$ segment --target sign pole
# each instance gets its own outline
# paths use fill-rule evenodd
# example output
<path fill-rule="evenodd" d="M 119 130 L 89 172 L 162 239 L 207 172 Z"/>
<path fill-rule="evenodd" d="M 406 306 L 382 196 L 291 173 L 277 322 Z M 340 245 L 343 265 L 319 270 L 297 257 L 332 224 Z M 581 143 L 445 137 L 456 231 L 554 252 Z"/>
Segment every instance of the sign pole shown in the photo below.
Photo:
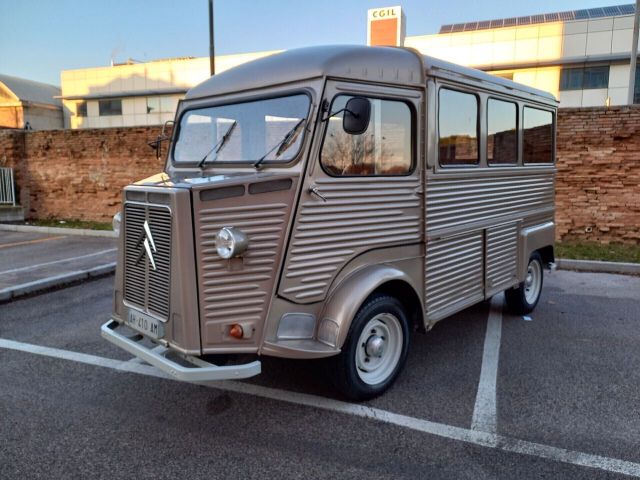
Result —
<path fill-rule="evenodd" d="M 214 34 L 214 9 L 213 0 L 208 0 L 209 22 L 209 43 L 210 65 L 210 72 L 212 76 L 215 74 L 215 57 Z"/>

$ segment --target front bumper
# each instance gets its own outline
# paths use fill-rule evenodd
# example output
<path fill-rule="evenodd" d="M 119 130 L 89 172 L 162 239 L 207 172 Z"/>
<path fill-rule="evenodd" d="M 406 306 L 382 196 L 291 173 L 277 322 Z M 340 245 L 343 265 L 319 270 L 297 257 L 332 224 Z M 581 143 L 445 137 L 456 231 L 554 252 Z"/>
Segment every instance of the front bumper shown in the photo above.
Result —
<path fill-rule="evenodd" d="M 214 365 L 196 357 L 178 354 L 182 359 L 194 366 L 188 368 L 166 357 L 171 350 L 161 347 L 161 350 L 149 348 L 139 343 L 143 338 L 141 334 L 130 338 L 116 331 L 124 325 L 112 319 L 101 326 L 101 334 L 103 338 L 171 376 L 177 380 L 188 382 L 197 383 L 220 380 L 237 379 L 252 377 L 261 373 L 261 361 L 256 361 L 242 365 L 222 366 Z"/>

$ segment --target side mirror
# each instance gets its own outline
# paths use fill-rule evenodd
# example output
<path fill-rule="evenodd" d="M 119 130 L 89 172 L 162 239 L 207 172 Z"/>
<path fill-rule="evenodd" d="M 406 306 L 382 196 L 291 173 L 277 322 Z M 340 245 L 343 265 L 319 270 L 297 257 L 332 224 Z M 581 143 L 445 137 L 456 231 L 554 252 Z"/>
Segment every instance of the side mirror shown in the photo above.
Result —
<path fill-rule="evenodd" d="M 343 122 L 343 128 L 345 132 L 351 135 L 359 135 L 363 133 L 367 130 L 370 119 L 371 105 L 369 100 L 363 97 L 354 97 L 349 99 L 344 109 Z"/>

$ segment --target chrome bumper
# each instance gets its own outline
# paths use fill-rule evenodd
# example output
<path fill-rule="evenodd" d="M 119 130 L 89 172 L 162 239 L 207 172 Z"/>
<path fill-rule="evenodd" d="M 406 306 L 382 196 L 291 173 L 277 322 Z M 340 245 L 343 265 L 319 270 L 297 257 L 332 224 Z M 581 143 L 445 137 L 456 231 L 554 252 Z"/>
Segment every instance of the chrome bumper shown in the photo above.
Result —
<path fill-rule="evenodd" d="M 138 343 L 143 338 L 141 334 L 132 338 L 123 335 L 115 331 L 123 325 L 113 319 L 101 326 L 101 335 L 105 339 L 151 365 L 166 373 L 177 380 L 188 382 L 197 383 L 220 380 L 237 379 L 252 377 L 261 373 L 261 361 L 256 361 L 241 365 L 219 366 L 206 362 L 196 357 L 180 355 L 184 360 L 193 365 L 193 367 L 186 367 L 164 356 L 171 350 L 163 347 L 161 351 L 156 348 L 151 349 Z"/>

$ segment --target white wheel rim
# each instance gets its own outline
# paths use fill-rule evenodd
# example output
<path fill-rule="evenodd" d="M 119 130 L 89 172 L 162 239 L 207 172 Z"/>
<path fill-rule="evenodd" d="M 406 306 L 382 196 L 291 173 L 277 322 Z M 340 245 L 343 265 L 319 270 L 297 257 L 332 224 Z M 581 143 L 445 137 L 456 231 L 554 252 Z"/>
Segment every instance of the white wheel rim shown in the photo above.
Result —
<path fill-rule="evenodd" d="M 527 303 L 531 305 L 535 303 L 540 293 L 542 280 L 542 269 L 540 263 L 536 260 L 532 260 L 528 266 L 524 284 L 525 288 L 525 298 Z"/>
<path fill-rule="evenodd" d="M 402 352 L 403 338 L 403 332 L 400 322 L 397 317 L 389 313 L 383 313 L 375 316 L 365 325 L 359 337 L 355 357 L 357 373 L 362 381 L 369 385 L 377 385 L 387 380 L 393 373 L 399 361 Z"/>

